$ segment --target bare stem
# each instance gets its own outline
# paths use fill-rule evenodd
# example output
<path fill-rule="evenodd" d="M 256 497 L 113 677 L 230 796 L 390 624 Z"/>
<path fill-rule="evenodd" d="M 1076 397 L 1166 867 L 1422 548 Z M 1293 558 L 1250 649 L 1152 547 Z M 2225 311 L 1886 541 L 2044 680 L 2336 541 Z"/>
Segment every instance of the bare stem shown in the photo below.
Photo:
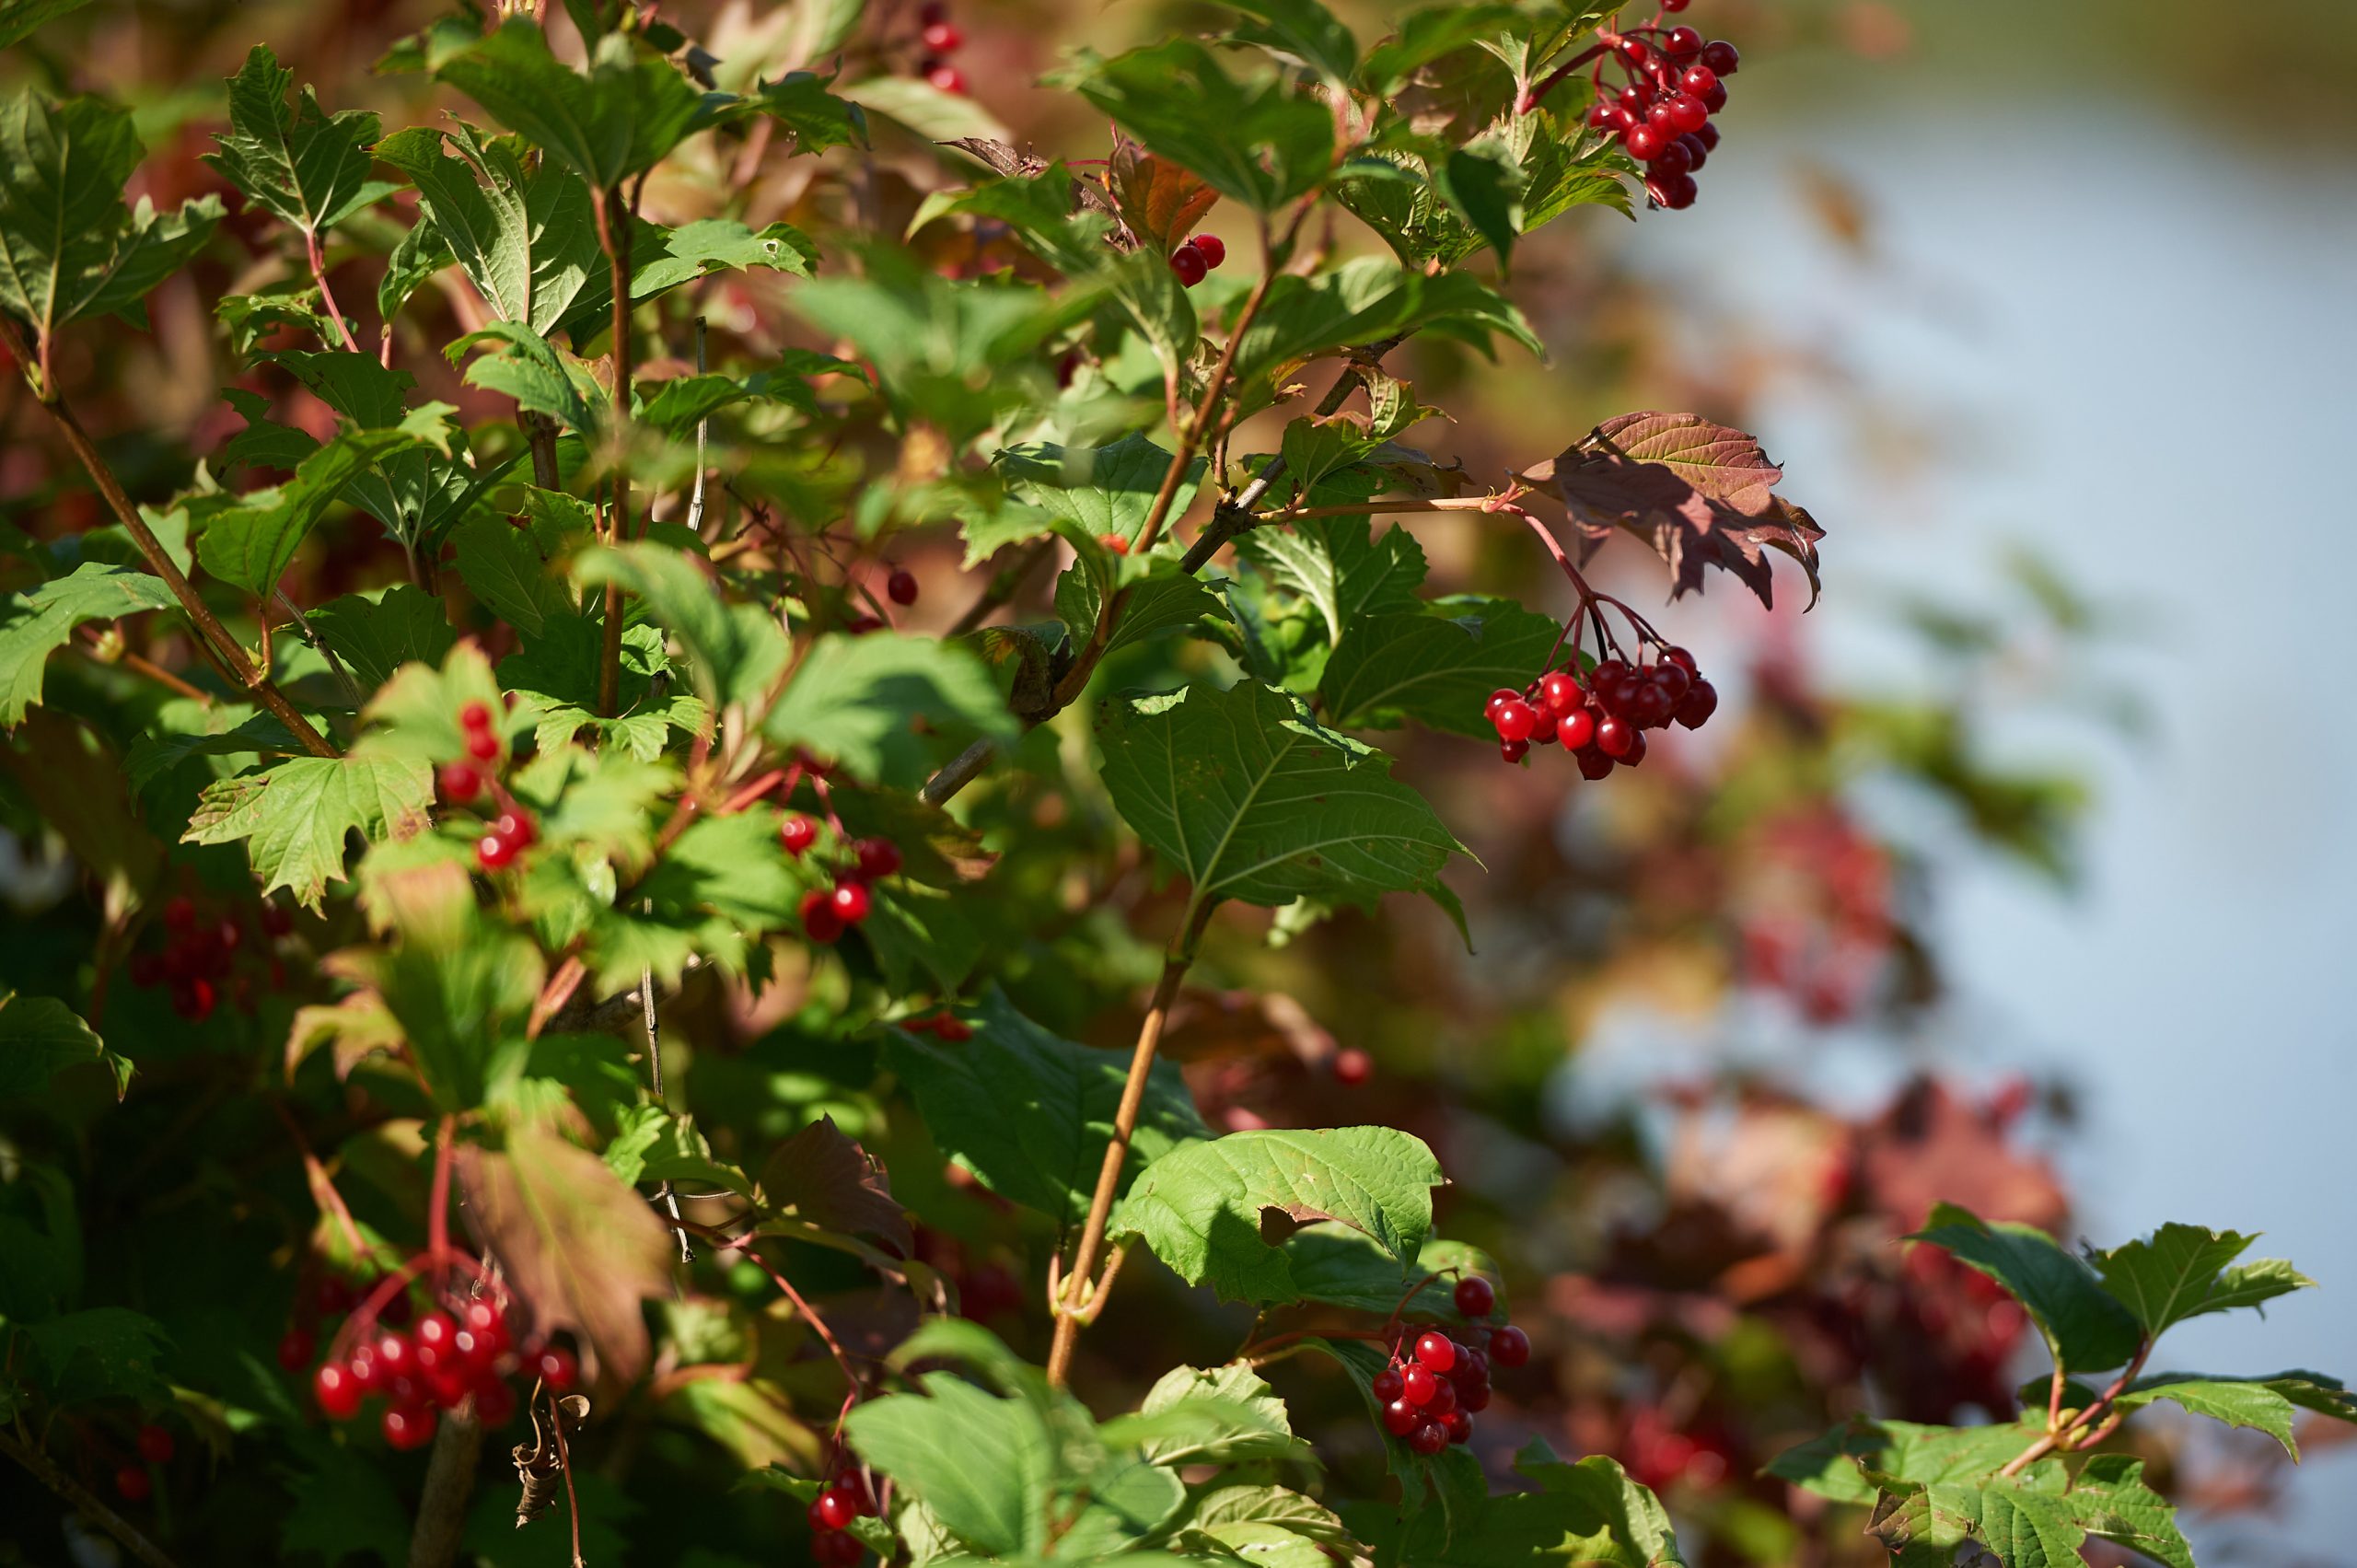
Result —
<path fill-rule="evenodd" d="M 305 233 L 307 258 L 311 273 L 321 296 L 321 302 L 329 318 L 332 320 L 344 348 L 354 353 L 362 352 L 333 295 L 328 278 L 323 251 L 319 233 L 307 229 Z"/>
<path fill-rule="evenodd" d="M 611 349 L 613 363 L 612 417 L 609 437 L 616 457 L 611 479 L 612 503 L 609 517 L 608 545 L 616 546 L 632 537 L 628 470 L 622 453 L 626 447 L 630 408 L 631 362 L 630 291 L 631 214 L 618 189 L 596 192 L 594 207 L 599 238 L 608 257 L 612 300 Z M 598 684 L 599 712 L 610 718 L 617 714 L 622 626 L 621 590 L 610 581 L 605 589 L 603 639 Z"/>
<path fill-rule="evenodd" d="M 453 1413 L 439 1424 L 429 1457 L 426 1475 L 411 1541 L 407 1568 L 449 1568 L 457 1562 L 462 1542 L 465 1523 L 484 1439 L 484 1430 L 480 1422 Z"/>
<path fill-rule="evenodd" d="M 73 1507 L 82 1516 L 110 1535 L 134 1557 L 153 1568 L 177 1568 L 173 1559 L 86 1489 L 76 1483 L 39 1449 L 0 1430 L 0 1454 L 6 1454 Z"/>
<path fill-rule="evenodd" d="M 2049 1453 L 2061 1447 L 2085 1448 L 2104 1440 L 2119 1428 L 2126 1413 L 2116 1408 L 2116 1401 L 2143 1368 L 2154 1346 L 2149 1335 L 2142 1342 L 2136 1354 L 2107 1388 L 2084 1408 L 2064 1422 L 2060 1414 L 2065 1375 L 2058 1365 L 2049 1393 L 2049 1430 L 1997 1472 L 2003 1477 L 2014 1478 Z"/>

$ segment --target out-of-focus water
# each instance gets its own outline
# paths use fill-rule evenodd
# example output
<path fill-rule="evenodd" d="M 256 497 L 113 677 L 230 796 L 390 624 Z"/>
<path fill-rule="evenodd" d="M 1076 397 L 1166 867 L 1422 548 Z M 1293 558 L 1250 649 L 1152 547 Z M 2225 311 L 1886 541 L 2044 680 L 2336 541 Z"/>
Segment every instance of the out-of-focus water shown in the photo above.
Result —
<path fill-rule="evenodd" d="M 1983 1061 L 2063 1068 L 2084 1087 L 2090 1118 L 2062 1151 L 2091 1235 L 2110 1241 L 2173 1218 L 2267 1232 L 2257 1252 L 2291 1257 L 2324 1285 L 2254 1317 L 2210 1318 L 2172 1331 L 2161 1361 L 2234 1374 L 2305 1365 L 2357 1379 L 2357 1216 L 2343 1179 L 2357 1074 L 2357 711 L 2345 684 L 2357 656 L 2350 467 L 2357 441 L 2357 167 L 2336 147 L 2292 145 L 2261 161 L 2140 105 L 2079 99 L 1948 109 L 1793 105 L 1764 124 L 1734 116 L 1694 211 L 1649 218 L 1633 240 L 1655 265 L 1836 367 L 1844 390 L 1800 375 L 1765 400 L 1759 433 L 1789 473 L 1785 487 L 1833 529 L 1817 641 L 1831 671 L 1906 673 L 1913 649 L 1868 584 L 1972 598 L 1993 583 L 2004 542 L 2029 539 L 2080 584 L 2144 609 L 2145 638 L 2107 661 L 2153 705 L 2158 734 L 2131 745 L 2084 723 L 1999 725 L 1993 734 L 2013 755 L 2082 762 L 2101 789 L 2076 893 L 1968 858 L 1946 879 L 1941 932 Z M 2282 1562 L 2289 1543 L 2325 1562 L 2357 1561 L 2357 1464 L 2348 1451 L 2310 1460 L 2282 1520 L 2189 1525 L 2196 1545 L 2221 1560 Z M 1846 257 L 1795 197 L 1801 166 L 1829 165 L 1867 198 L 1878 261 Z M 1912 468 L 1883 461 L 1874 409 L 1940 435 Z"/>

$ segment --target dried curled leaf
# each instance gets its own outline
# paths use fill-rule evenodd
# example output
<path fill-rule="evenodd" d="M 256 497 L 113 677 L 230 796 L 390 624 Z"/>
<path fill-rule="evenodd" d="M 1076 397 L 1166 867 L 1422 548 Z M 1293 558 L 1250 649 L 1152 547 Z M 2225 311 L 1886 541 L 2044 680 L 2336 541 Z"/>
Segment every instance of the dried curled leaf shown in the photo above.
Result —
<path fill-rule="evenodd" d="M 1167 252 L 1190 235 L 1201 219 L 1218 200 L 1218 192 L 1196 176 L 1170 161 L 1146 153 L 1139 145 L 1124 138 L 1116 148 L 1109 168 L 1111 189 L 1120 216 L 1144 248 L 1155 252 Z"/>
<path fill-rule="evenodd" d="M 1641 411 L 1609 419 L 1554 459 L 1535 466 L 1522 476 L 1526 484 L 1558 500 L 1586 538 L 1589 553 L 1617 528 L 1648 542 L 1672 568 L 1674 596 L 1701 590 L 1706 565 L 1727 571 L 1772 606 L 1768 549 L 1779 550 L 1799 563 L 1812 586 L 1812 606 L 1819 589 L 1816 544 L 1824 535 L 1806 511 L 1771 492 L 1783 474 L 1749 435 L 1692 414 Z"/>

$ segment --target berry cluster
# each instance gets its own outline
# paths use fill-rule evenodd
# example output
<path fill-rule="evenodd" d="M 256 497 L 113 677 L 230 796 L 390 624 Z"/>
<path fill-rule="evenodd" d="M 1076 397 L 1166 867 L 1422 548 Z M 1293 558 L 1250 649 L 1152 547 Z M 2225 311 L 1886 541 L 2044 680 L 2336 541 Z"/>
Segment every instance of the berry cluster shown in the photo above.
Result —
<path fill-rule="evenodd" d="M 1711 119 L 1728 102 L 1724 80 L 1738 71 L 1740 56 L 1735 46 L 1723 41 L 1705 41 L 1691 26 L 1657 24 L 1598 35 L 1605 52 L 1596 62 L 1594 101 L 1587 117 L 1591 127 L 1616 134 L 1629 155 L 1645 167 L 1645 187 L 1650 199 L 1661 208 L 1681 209 L 1691 205 L 1699 192 L 1694 176 L 1719 145 L 1720 134 Z M 1602 72 L 1607 59 L 1620 64 L 1626 82 L 1616 93 L 1608 89 Z M 1664 0 L 1665 11 L 1683 11 L 1687 0 Z"/>
<path fill-rule="evenodd" d="M 879 1516 L 880 1508 L 864 1476 L 855 1469 L 845 1468 L 825 1486 L 807 1506 L 807 1516 L 813 1534 L 811 1558 L 819 1568 L 851 1568 L 864 1560 L 865 1549 L 848 1530 L 857 1517 Z"/>
<path fill-rule="evenodd" d="M 919 75 L 940 92 L 962 96 L 968 91 L 968 81 L 961 70 L 949 60 L 964 44 L 962 31 L 948 17 L 948 6 L 940 0 L 929 0 L 920 8 L 920 41 L 924 52 L 916 67 Z"/>
<path fill-rule="evenodd" d="M 175 1455 L 176 1446 L 171 1434 L 161 1426 L 147 1423 L 137 1429 L 134 1441 L 140 1460 L 122 1464 L 114 1470 L 113 1482 L 117 1493 L 128 1503 L 141 1503 L 152 1494 L 153 1478 L 148 1467 L 168 1465 Z"/>
<path fill-rule="evenodd" d="M 1584 685 L 1570 669 L 1550 670 L 1518 693 L 1504 688 L 1491 694 L 1484 712 L 1498 734 L 1504 761 L 1520 762 L 1532 745 L 1562 744 L 1575 758 L 1584 777 L 1594 781 L 1608 775 L 1616 765 L 1637 767 L 1647 754 L 1643 730 L 1666 728 L 1674 722 L 1697 730 L 1716 712 L 1717 693 L 1710 682 L 1700 676 L 1693 656 L 1681 647 L 1661 646 L 1658 661 L 1650 665 L 1612 657 L 1596 664 Z"/>
<path fill-rule="evenodd" d="M 1474 1429 L 1473 1416 L 1491 1402 L 1491 1365 L 1512 1368 L 1526 1365 L 1529 1352 L 1527 1337 L 1511 1323 L 1490 1329 L 1481 1342 L 1461 1341 L 1434 1329 L 1421 1332 L 1407 1352 L 1404 1334 L 1386 1368 L 1372 1380 L 1384 1428 L 1420 1456 L 1435 1456 L 1451 1444 L 1469 1444 Z M 1459 1313 L 1477 1324 L 1494 1308 L 1494 1290 L 1486 1279 L 1469 1275 L 1456 1285 L 1453 1298 Z"/>
<path fill-rule="evenodd" d="M 233 912 L 215 917 L 203 913 L 192 898 L 180 894 L 166 901 L 161 916 L 168 937 L 161 950 L 134 952 L 126 962 L 127 977 L 137 987 L 169 986 L 171 1005 L 178 1016 L 192 1024 L 202 1023 L 211 1016 L 225 992 L 242 1013 L 253 1013 L 257 975 L 272 990 L 284 990 L 288 982 L 284 964 L 274 955 L 247 941 L 247 928 Z M 267 901 L 261 906 L 258 922 L 261 934 L 273 943 L 292 932 L 292 914 L 283 907 Z M 240 958 L 253 958 L 253 968 L 240 969 Z"/>
<path fill-rule="evenodd" d="M 898 873 L 903 861 L 900 851 L 890 840 L 870 837 L 850 842 L 848 861 L 835 867 L 832 886 L 806 892 L 797 910 L 807 939 L 817 944 L 832 945 L 850 928 L 866 921 L 872 908 L 871 883 Z M 788 853 L 798 858 L 810 850 L 819 836 L 819 824 L 809 816 L 790 812 L 783 818 L 779 830 L 780 841 Z"/>
<path fill-rule="evenodd" d="M 342 1355 L 331 1353 L 311 1375 L 312 1392 L 321 1412 L 337 1422 L 352 1419 L 371 1395 L 385 1400 L 379 1425 L 387 1443 L 396 1450 L 415 1449 L 432 1439 L 441 1412 L 472 1400 L 476 1421 L 487 1428 L 501 1427 L 516 1414 L 519 1398 L 506 1379 L 512 1376 L 530 1376 L 561 1394 L 577 1380 L 577 1359 L 562 1345 L 514 1343 L 502 1307 L 493 1298 L 475 1297 L 425 1313 L 407 1333 L 364 1311 L 346 1322 L 337 1340 L 353 1342 Z M 406 1291 L 396 1291 L 389 1300 L 406 1301 Z M 285 1363 L 289 1346 L 282 1343 L 281 1361 Z"/>
<path fill-rule="evenodd" d="M 477 863 L 486 873 L 504 870 L 538 840 L 537 825 L 529 814 L 509 796 L 496 774 L 507 752 L 489 703 L 471 700 L 461 708 L 459 717 L 467 760 L 445 764 L 438 771 L 437 783 L 442 798 L 452 806 L 470 806 L 489 793 L 497 810 L 489 828 L 475 842 Z"/>
<path fill-rule="evenodd" d="M 1201 283 L 1210 271 L 1223 264 L 1226 254 L 1224 241 L 1211 234 L 1199 234 L 1178 246 L 1169 256 L 1168 264 L 1184 287 L 1190 288 Z"/>

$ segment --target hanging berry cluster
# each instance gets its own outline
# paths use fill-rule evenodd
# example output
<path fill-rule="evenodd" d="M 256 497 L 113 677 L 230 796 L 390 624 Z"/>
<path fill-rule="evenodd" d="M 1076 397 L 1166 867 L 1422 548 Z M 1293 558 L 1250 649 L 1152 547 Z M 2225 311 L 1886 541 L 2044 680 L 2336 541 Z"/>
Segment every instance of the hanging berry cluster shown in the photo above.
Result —
<path fill-rule="evenodd" d="M 1178 246 L 1168 258 L 1168 264 L 1184 287 L 1190 288 L 1201 283 L 1210 271 L 1220 266 L 1225 259 L 1226 253 L 1224 241 L 1214 235 L 1198 234 Z M 1124 539 L 1122 552 L 1126 553 L 1127 542 Z"/>
<path fill-rule="evenodd" d="M 502 1305 L 488 1294 L 452 1299 L 417 1318 L 414 1328 L 404 1333 L 391 1319 L 410 1316 L 406 1275 L 389 1281 L 357 1307 L 339 1330 L 330 1354 L 311 1374 L 312 1395 L 323 1414 L 337 1422 L 351 1420 L 371 1396 L 385 1401 L 379 1426 L 388 1444 L 397 1451 L 421 1447 L 433 1437 L 440 1411 L 454 1411 L 471 1399 L 475 1419 L 487 1429 L 504 1426 L 516 1413 L 519 1399 L 508 1377 L 530 1377 L 558 1394 L 571 1388 L 578 1376 L 577 1359 L 563 1346 L 535 1342 L 516 1344 Z M 308 1349 L 291 1333 L 279 1351 L 283 1365 L 292 1351 Z M 398 1313 L 385 1310 L 398 1301 Z"/>
<path fill-rule="evenodd" d="M 1590 66 L 1594 100 L 1586 117 L 1591 127 L 1616 135 L 1631 157 L 1643 166 L 1646 192 L 1655 206 L 1678 210 L 1692 205 L 1699 190 L 1694 177 L 1719 145 L 1720 134 L 1713 119 L 1729 100 L 1724 79 L 1737 73 L 1741 57 L 1735 46 L 1723 41 L 1706 41 L 1691 26 L 1665 23 L 1666 15 L 1686 11 L 1689 0 L 1664 0 L 1650 24 L 1598 33 L 1596 44 L 1567 61 L 1521 97 L 1519 108 L 1527 113 L 1556 86 L 1583 65 Z M 1620 66 L 1620 83 L 1617 89 L 1605 74 L 1609 64 Z"/>
<path fill-rule="evenodd" d="M 1452 1444 L 1469 1444 L 1474 1430 L 1474 1415 L 1487 1407 L 1491 1398 L 1491 1365 L 1511 1368 L 1526 1365 L 1530 1348 L 1522 1330 L 1508 1323 L 1480 1331 L 1479 1326 L 1495 1308 L 1494 1290 L 1486 1279 L 1469 1275 L 1456 1285 L 1453 1299 L 1458 1312 L 1475 1326 L 1464 1340 L 1434 1329 L 1419 1331 L 1411 1347 L 1404 1330 L 1394 1345 L 1389 1364 L 1372 1381 L 1372 1393 L 1380 1406 L 1383 1427 L 1419 1455 L 1434 1456 Z"/>
<path fill-rule="evenodd" d="M 442 799 L 451 806 L 471 806 L 488 793 L 496 810 L 484 833 L 475 842 L 477 865 L 487 873 L 504 870 L 538 840 L 538 828 L 530 814 L 509 796 L 498 774 L 507 753 L 490 704 L 471 700 L 461 708 L 459 717 L 466 760 L 446 763 L 438 770 L 437 784 Z"/>
<path fill-rule="evenodd" d="M 918 41 L 923 51 L 916 66 L 916 74 L 940 92 L 963 96 L 969 89 L 963 72 L 950 60 L 965 43 L 961 29 L 949 18 L 948 6 L 941 0 L 929 0 L 920 8 Z"/>
<path fill-rule="evenodd" d="M 1484 712 L 1499 736 L 1504 761 L 1520 762 L 1533 745 L 1560 744 L 1575 758 L 1584 778 L 1599 781 L 1617 766 L 1637 767 L 1646 757 L 1645 730 L 1666 728 L 1672 722 L 1698 730 L 1716 710 L 1716 690 L 1699 674 L 1693 656 L 1682 647 L 1662 646 L 1657 662 L 1634 664 L 1618 657 L 1603 659 L 1589 672 L 1585 685 L 1568 669 L 1550 670 L 1519 692 L 1500 688 L 1489 699 Z"/>
<path fill-rule="evenodd" d="M 174 1013 L 192 1025 L 209 1019 L 225 993 L 243 1013 L 255 1011 L 257 976 L 273 991 L 286 988 L 287 970 L 277 955 L 249 940 L 247 926 L 234 912 L 209 913 L 185 894 L 168 900 L 161 914 L 167 939 L 159 951 L 135 951 L 125 963 L 130 982 L 144 989 L 168 985 Z M 264 901 L 260 907 L 258 923 L 262 935 L 273 943 L 292 932 L 292 915 L 283 906 Z"/>
<path fill-rule="evenodd" d="M 150 1423 L 138 1426 L 134 1438 L 137 1461 L 124 1461 L 116 1466 L 112 1478 L 115 1491 L 124 1501 L 134 1504 L 145 1501 L 153 1493 L 154 1470 L 169 1464 L 178 1448 L 170 1431 Z M 96 1444 L 92 1445 L 104 1454 L 104 1448 Z"/>
<path fill-rule="evenodd" d="M 811 889 L 801 898 L 798 912 L 807 939 L 817 944 L 830 945 L 867 919 L 874 905 L 869 884 L 899 873 L 903 861 L 899 848 L 888 839 L 875 837 L 848 840 L 839 821 L 831 821 L 837 845 L 842 846 L 830 888 Z M 820 823 L 807 815 L 789 811 L 780 821 L 779 835 L 783 846 L 797 859 L 806 855 L 820 838 Z"/>
<path fill-rule="evenodd" d="M 864 1561 L 865 1548 L 849 1531 L 855 1518 L 879 1516 L 882 1512 L 865 1475 L 838 1450 L 835 1457 L 840 1469 L 807 1506 L 807 1515 L 813 1536 L 810 1557 L 818 1568 L 851 1568 Z"/>

